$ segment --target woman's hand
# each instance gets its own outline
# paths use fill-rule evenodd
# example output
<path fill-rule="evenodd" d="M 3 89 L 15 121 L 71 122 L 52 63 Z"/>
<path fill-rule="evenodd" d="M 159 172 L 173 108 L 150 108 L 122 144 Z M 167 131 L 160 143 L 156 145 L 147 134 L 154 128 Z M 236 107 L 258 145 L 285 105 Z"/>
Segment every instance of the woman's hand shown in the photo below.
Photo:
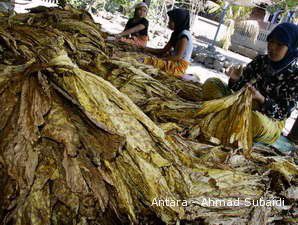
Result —
<path fill-rule="evenodd" d="M 249 83 L 245 85 L 251 90 L 252 94 L 252 99 L 257 101 L 258 102 L 262 104 L 265 102 L 265 97 L 254 87 Z"/>
<path fill-rule="evenodd" d="M 231 77 L 229 78 L 232 79 L 233 81 L 237 81 L 239 80 L 241 75 L 243 71 L 243 66 L 241 65 L 237 65 L 239 66 L 230 66 L 226 71 L 227 76 Z"/>

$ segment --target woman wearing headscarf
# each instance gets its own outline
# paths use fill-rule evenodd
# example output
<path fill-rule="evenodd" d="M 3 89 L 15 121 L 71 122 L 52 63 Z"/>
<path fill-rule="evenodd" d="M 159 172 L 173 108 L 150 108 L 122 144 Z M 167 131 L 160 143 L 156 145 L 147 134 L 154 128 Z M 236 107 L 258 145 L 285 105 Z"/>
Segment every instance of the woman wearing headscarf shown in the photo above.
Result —
<path fill-rule="evenodd" d="M 161 56 L 168 54 L 171 55 L 165 58 L 147 57 L 139 60 L 142 61 L 146 64 L 151 65 L 164 71 L 171 75 L 180 77 L 184 74 L 190 63 L 193 47 L 191 34 L 189 30 L 190 26 L 190 18 L 189 11 L 184 9 L 175 9 L 168 12 L 169 20 L 168 27 L 173 31 L 170 39 L 163 49 L 146 48 L 145 51 L 146 52 Z"/>
<path fill-rule="evenodd" d="M 143 2 L 139 3 L 135 6 L 135 8 L 134 17 L 129 19 L 125 27 L 124 31 L 116 35 L 116 36 L 119 40 L 119 41 L 135 45 L 141 47 L 145 47 L 149 39 L 148 36 L 148 31 L 149 23 L 147 19 L 145 18 L 147 15 L 148 10 L 148 6 Z"/>
<path fill-rule="evenodd" d="M 238 91 L 245 85 L 249 87 L 252 92 L 255 109 L 252 113 L 252 124 L 254 141 L 270 144 L 274 143 L 280 136 L 285 124 L 285 121 L 289 116 L 296 106 L 298 99 L 298 26 L 290 23 L 281 23 L 267 36 L 268 46 L 268 54 L 258 56 L 242 70 L 232 68 L 226 73 L 230 77 L 228 87 L 222 82 L 215 78 L 211 78 L 206 81 L 203 86 L 203 94 L 206 100 L 212 99 L 211 93 L 218 98 L 232 93 L 232 91 Z"/>

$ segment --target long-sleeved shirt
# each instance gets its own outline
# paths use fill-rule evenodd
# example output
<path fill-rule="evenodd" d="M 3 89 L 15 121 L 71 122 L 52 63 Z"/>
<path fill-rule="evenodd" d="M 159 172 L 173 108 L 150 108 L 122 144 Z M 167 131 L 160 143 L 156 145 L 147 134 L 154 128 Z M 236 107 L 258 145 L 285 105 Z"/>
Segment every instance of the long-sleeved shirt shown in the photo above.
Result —
<path fill-rule="evenodd" d="M 245 84 L 252 80 L 256 81 L 253 86 L 265 97 L 265 101 L 262 105 L 260 111 L 269 117 L 274 119 L 283 120 L 289 117 L 296 105 L 298 100 L 298 59 L 294 60 L 294 61 L 284 68 L 278 71 L 274 70 L 271 66 L 267 57 L 268 56 L 257 56 L 252 62 L 247 65 L 238 81 L 229 80 L 229 86 L 232 90 L 236 91 L 241 89 Z"/>

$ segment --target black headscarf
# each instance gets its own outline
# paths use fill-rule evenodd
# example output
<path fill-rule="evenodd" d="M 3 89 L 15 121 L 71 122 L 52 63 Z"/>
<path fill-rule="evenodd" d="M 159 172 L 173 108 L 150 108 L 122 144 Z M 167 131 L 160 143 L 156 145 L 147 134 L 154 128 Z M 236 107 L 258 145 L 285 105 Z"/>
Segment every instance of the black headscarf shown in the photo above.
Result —
<path fill-rule="evenodd" d="M 171 36 L 170 42 L 171 42 L 175 45 L 178 40 L 178 37 L 180 33 L 184 30 L 189 30 L 190 28 L 190 15 L 188 10 L 178 8 L 172 10 L 167 13 L 171 21 L 172 20 L 174 22 L 175 26 L 174 31 Z"/>
<path fill-rule="evenodd" d="M 277 62 L 270 61 L 272 67 L 276 70 L 281 70 L 286 67 L 290 64 L 296 59 L 298 58 L 298 26 L 294 24 L 290 23 L 282 23 L 275 27 L 272 32 L 268 35 L 267 40 L 268 42 L 272 39 L 276 40 L 281 43 L 287 46 L 288 47 L 288 51 L 285 57 L 281 60 Z"/>

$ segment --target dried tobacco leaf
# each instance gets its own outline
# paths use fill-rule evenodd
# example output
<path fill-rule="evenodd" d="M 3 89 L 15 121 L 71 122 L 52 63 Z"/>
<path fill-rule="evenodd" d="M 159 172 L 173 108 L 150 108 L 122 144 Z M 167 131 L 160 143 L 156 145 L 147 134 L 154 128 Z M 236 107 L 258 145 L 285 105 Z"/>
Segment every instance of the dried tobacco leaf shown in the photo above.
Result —
<path fill-rule="evenodd" d="M 174 224 L 181 219 L 195 225 L 199 219 L 206 224 L 256 224 L 261 220 L 267 222 L 274 218 L 281 223 L 290 221 L 290 211 L 270 211 L 270 217 L 263 211 L 253 207 L 229 208 L 203 206 L 197 203 L 203 198 L 239 199 L 243 202 L 245 198 L 258 199 L 266 195 L 267 188 L 273 193 L 273 197 L 278 197 L 282 190 L 266 186 L 272 178 L 268 170 L 274 170 L 288 179 L 286 184 L 278 180 L 278 184 L 285 190 L 291 190 L 289 186 L 296 187 L 297 179 L 295 167 L 286 159 L 277 157 L 273 163 L 271 158 L 257 151 L 253 153 L 254 162 L 242 157 L 240 162 L 236 156 L 242 156 L 235 153 L 236 158 L 220 146 L 206 150 L 206 146 L 194 140 L 186 140 L 175 133 L 171 135 L 165 134 L 163 129 L 167 130 L 185 128 L 195 123 L 198 110 L 201 106 L 195 93 L 200 92 L 200 86 L 169 77 L 151 67 L 139 63 L 130 57 L 108 59 L 116 50 L 122 51 L 117 45 L 107 45 L 103 40 L 104 35 L 87 13 L 66 6 L 66 10 L 56 8 L 50 9 L 41 8 L 26 14 L 19 14 L 10 18 L 4 14 L 0 14 L 0 47 L 6 50 L 0 60 L 0 195 L 0 219 L 4 225 L 73 224 L 81 225 L 90 224 L 146 224 L 159 223 Z M 229 126 L 230 136 L 224 134 L 219 126 L 211 126 L 210 133 L 219 132 L 226 143 L 237 143 L 243 146 L 250 146 L 244 128 L 236 123 L 247 125 L 247 121 L 242 118 L 249 108 L 250 99 L 242 93 L 231 99 L 227 99 L 226 108 L 215 112 L 208 110 L 204 113 L 211 113 L 202 123 L 206 128 L 201 131 L 208 131 L 208 123 L 227 125 L 223 115 L 219 115 L 222 111 L 239 113 L 239 118 Z M 174 200 L 187 200 L 188 206 L 151 205 L 154 200 L 166 198 Z M 158 125 L 160 122 L 174 122 L 170 126 Z M 212 121 L 212 116 L 216 116 L 216 120 Z M 241 104 L 239 108 L 233 106 Z"/>
<path fill-rule="evenodd" d="M 219 139 L 223 145 L 229 146 L 240 147 L 244 149 L 248 153 L 251 151 L 253 142 L 252 137 L 251 119 L 252 109 L 252 100 L 251 93 L 248 89 L 244 89 L 234 94 L 223 98 L 203 102 L 200 109 L 198 110 L 197 115 L 199 118 L 199 127 L 204 133 L 208 135 Z"/>

